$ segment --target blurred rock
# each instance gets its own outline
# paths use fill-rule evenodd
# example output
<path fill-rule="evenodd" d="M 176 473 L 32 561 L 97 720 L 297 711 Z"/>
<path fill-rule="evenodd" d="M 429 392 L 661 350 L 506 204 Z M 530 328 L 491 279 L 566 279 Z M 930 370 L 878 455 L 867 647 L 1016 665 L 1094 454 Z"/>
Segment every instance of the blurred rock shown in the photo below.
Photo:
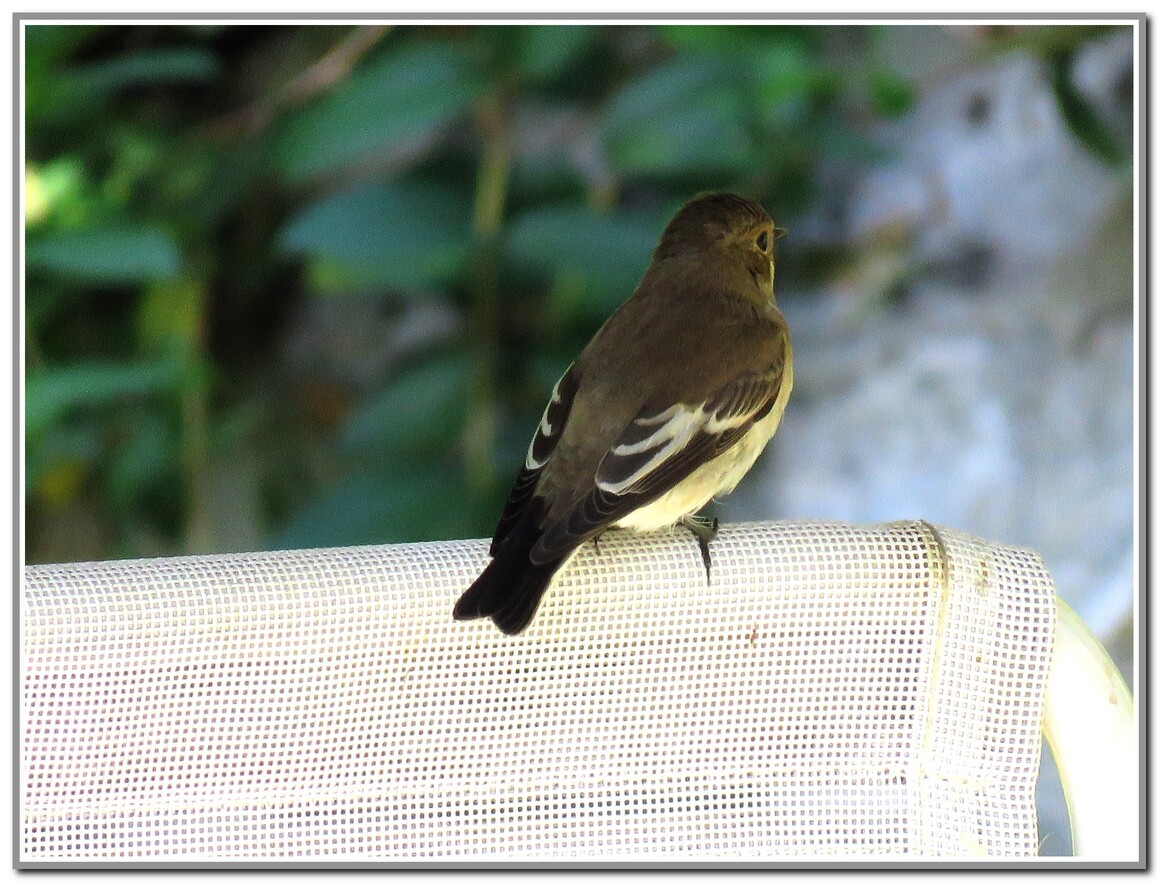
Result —
<path fill-rule="evenodd" d="M 872 170 L 847 208 L 851 238 L 864 245 L 885 237 L 895 239 L 904 228 L 918 262 L 939 262 L 955 251 L 984 245 L 994 261 L 995 283 L 1002 286 L 1031 274 L 1042 274 L 1071 249 L 1082 248 L 1091 231 L 1103 228 L 1123 190 L 1123 175 L 1089 152 L 1068 130 L 1041 61 L 1026 54 L 1012 54 L 997 63 L 959 67 L 922 95 L 911 113 L 876 134 L 895 161 Z M 1127 30 L 1083 49 L 1076 61 L 1076 79 L 1087 98 L 1109 118 L 1122 106 L 1122 65 L 1131 61 L 1131 34 Z M 905 47 L 929 42 L 929 29 L 902 28 L 890 34 Z"/>
<path fill-rule="evenodd" d="M 909 115 L 876 133 L 897 160 L 873 170 L 859 183 L 844 215 L 847 243 L 864 256 L 861 265 L 818 296 L 795 295 L 782 278 L 780 299 L 794 335 L 796 388 L 777 438 L 755 476 L 721 505 L 728 519 L 814 518 L 869 522 L 921 518 L 996 541 L 1034 548 L 1044 556 L 1060 594 L 1105 642 L 1131 682 L 1134 518 L 1133 228 L 1129 172 L 1096 158 L 1067 130 L 1041 64 L 1029 55 L 1010 54 L 996 63 L 971 65 L 953 31 L 890 28 L 891 56 L 906 57 L 905 44 L 946 46 L 915 61 L 915 74 L 932 83 Z M 1130 84 L 1131 34 L 1127 30 L 1086 46 L 1076 59 L 1076 85 L 1106 115 L 1123 103 L 1123 80 Z M 905 296 L 884 297 L 902 279 Z"/>
<path fill-rule="evenodd" d="M 796 382 L 795 394 L 770 456 L 769 482 L 744 484 L 725 505 L 731 519 L 767 516 L 872 522 L 920 518 L 1002 542 L 1033 547 L 1044 555 L 1060 593 L 1102 638 L 1131 613 L 1133 512 L 1132 457 L 1132 323 L 1127 319 L 1108 319 L 1096 329 L 1087 348 L 1074 352 L 1041 329 L 1036 335 L 1021 327 L 997 328 L 976 314 L 989 312 L 997 295 L 965 300 L 950 292 L 928 290 L 910 306 L 867 316 L 854 325 L 837 298 L 781 298 L 794 335 Z"/>

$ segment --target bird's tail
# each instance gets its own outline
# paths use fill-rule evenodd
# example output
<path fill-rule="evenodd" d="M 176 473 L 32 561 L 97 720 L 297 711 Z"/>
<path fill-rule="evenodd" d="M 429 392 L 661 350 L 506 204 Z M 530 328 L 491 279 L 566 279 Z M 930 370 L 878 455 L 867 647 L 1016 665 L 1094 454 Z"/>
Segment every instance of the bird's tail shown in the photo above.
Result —
<path fill-rule="evenodd" d="M 457 601 L 452 614 L 457 621 L 490 616 L 500 630 L 509 635 L 523 631 L 531 621 L 554 575 L 566 560 L 566 556 L 549 564 L 535 565 L 529 559 L 530 545 L 525 542 L 508 541 L 499 548 L 495 557 L 482 573 Z"/>

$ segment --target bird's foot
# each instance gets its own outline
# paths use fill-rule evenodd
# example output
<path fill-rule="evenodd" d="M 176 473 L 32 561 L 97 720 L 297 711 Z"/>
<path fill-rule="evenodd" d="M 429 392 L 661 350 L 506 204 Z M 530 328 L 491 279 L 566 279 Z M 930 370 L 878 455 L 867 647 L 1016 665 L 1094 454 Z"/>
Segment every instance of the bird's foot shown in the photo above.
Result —
<path fill-rule="evenodd" d="M 702 556 L 706 572 L 706 584 L 710 584 L 711 559 L 709 545 L 716 536 L 719 529 L 719 518 L 701 518 L 691 515 L 685 515 L 677 522 L 688 530 L 696 537 Z"/>

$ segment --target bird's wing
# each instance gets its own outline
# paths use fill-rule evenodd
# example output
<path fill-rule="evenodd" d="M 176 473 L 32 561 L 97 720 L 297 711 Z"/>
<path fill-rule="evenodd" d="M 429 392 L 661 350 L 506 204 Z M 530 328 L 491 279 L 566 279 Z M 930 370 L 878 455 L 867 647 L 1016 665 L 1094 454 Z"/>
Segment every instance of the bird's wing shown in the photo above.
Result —
<path fill-rule="evenodd" d="M 573 363 L 556 383 L 535 434 L 528 449 L 524 464 L 517 476 L 499 519 L 490 549 L 492 556 L 521 518 L 533 494 L 541 473 L 551 456 L 563 431 L 579 385 L 579 379 Z"/>
<path fill-rule="evenodd" d="M 734 378 L 699 405 L 679 403 L 663 407 L 647 406 L 632 420 L 597 466 L 593 487 L 570 509 L 567 516 L 549 526 L 531 551 L 531 562 L 540 563 L 556 558 L 635 510 L 653 501 L 685 479 L 701 465 L 717 457 L 738 442 L 751 427 L 770 412 L 780 392 L 785 364 L 779 359 L 765 370 L 747 371 Z"/>

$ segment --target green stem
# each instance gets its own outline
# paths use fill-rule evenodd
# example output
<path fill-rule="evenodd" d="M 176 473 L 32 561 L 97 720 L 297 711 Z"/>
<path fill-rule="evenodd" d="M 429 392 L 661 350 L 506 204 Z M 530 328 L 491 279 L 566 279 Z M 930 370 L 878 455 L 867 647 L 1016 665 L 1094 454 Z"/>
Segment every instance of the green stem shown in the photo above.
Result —
<path fill-rule="evenodd" d="M 209 426 L 208 375 L 204 341 L 206 300 L 204 284 L 192 280 L 186 294 L 191 300 L 188 307 L 190 313 L 181 347 L 185 377 L 181 395 L 182 440 L 181 451 L 187 502 L 185 545 L 187 553 L 205 553 L 213 550 L 214 537 L 210 519 L 210 506 L 208 494 L 209 452 Z"/>
<path fill-rule="evenodd" d="M 492 240 L 498 235 L 502 224 L 510 172 L 510 135 L 508 129 L 508 120 L 500 97 L 492 94 L 480 108 L 479 117 L 484 145 L 476 192 L 474 218 L 474 232 L 485 241 Z"/>
<path fill-rule="evenodd" d="M 194 376 L 187 384 L 181 395 L 182 419 L 182 454 L 188 502 L 186 526 L 186 552 L 193 554 L 212 551 L 213 538 L 209 523 L 209 510 L 207 494 L 208 452 L 208 406 L 205 385 L 200 376 Z"/>
<path fill-rule="evenodd" d="M 474 490 L 483 492 L 491 488 L 496 480 L 493 458 L 496 429 L 497 367 L 499 339 L 499 234 L 502 227 L 510 174 L 511 156 L 509 122 L 501 96 L 494 93 L 485 99 L 478 112 L 478 120 L 483 140 L 483 152 L 476 187 L 473 222 L 473 232 L 476 243 L 470 323 L 474 360 L 474 371 L 464 439 L 464 460 L 468 485 Z"/>

